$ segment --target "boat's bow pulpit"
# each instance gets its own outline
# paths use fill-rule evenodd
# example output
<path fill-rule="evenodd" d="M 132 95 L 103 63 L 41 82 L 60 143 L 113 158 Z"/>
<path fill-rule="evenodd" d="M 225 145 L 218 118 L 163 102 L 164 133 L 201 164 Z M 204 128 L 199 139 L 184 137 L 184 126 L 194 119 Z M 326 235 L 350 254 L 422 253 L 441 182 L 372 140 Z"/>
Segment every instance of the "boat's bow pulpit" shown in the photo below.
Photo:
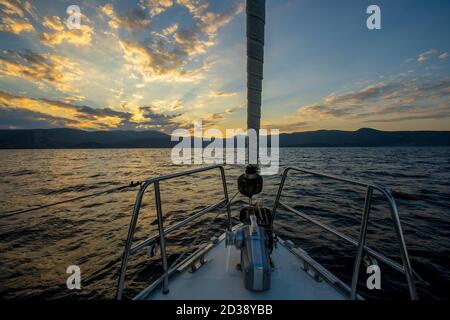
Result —
<path fill-rule="evenodd" d="M 233 226 L 231 205 L 233 198 L 229 200 L 224 167 L 219 165 L 194 169 L 153 178 L 143 182 L 137 196 L 124 249 L 116 297 L 122 300 L 129 257 L 142 249 L 159 246 L 163 271 L 161 276 L 139 293 L 134 299 L 199 299 L 231 299 L 235 300 L 262 299 L 274 300 L 283 299 L 296 300 L 315 299 L 326 300 L 359 299 L 358 287 L 361 262 L 365 252 L 405 275 L 411 299 L 417 299 L 417 292 L 395 201 L 389 190 L 378 184 L 329 175 L 299 168 L 289 167 L 284 170 L 272 209 L 263 208 L 252 198 L 263 190 L 263 179 L 258 172 L 258 142 L 248 140 L 248 165 L 245 173 L 238 178 L 238 191 L 249 199 L 249 204 L 241 210 L 239 216 L 240 224 Z M 283 189 L 289 172 L 295 172 L 366 188 L 364 211 L 361 217 L 361 229 L 359 238 L 355 239 L 323 223 L 282 201 Z M 357 247 L 351 287 L 345 283 L 289 240 L 285 241 L 279 237 L 274 237 L 273 222 L 277 209 L 286 211 L 336 236 L 340 239 Z M 173 225 L 165 228 L 160 193 L 160 182 L 182 177 L 186 179 L 191 175 L 219 170 L 223 188 L 223 200 L 205 207 Z M 264 48 L 265 0 L 247 0 L 247 128 L 259 134 L 261 113 Z M 191 253 L 183 252 L 170 266 L 167 257 L 165 239 L 172 233 L 208 213 L 226 209 L 228 228 L 226 233 L 200 246 Z M 373 191 L 378 191 L 388 203 L 402 257 L 403 265 L 368 247 L 365 241 Z M 149 186 L 154 186 L 156 214 L 159 232 L 136 244 L 132 244 L 145 191 Z M 188 248 L 192 251 L 197 236 Z M 169 291 L 169 278 L 171 278 L 171 290 Z M 202 268 L 196 267 L 199 262 Z M 243 274 L 244 287 L 241 280 Z"/>

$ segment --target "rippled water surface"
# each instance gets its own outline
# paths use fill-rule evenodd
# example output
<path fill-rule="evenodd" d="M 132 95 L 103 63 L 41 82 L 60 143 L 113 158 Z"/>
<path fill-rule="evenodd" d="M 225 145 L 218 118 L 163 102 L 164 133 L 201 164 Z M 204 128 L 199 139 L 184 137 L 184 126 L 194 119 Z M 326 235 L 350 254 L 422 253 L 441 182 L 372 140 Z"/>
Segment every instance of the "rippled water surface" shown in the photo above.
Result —
<path fill-rule="evenodd" d="M 9 299 L 38 298 L 114 298 L 123 246 L 126 236 L 137 189 L 133 189 L 0 219 L 0 297 Z M 281 150 L 281 168 L 289 165 L 378 182 L 389 186 L 395 194 L 413 267 L 427 283 L 418 284 L 421 298 L 450 298 L 450 292 L 450 159 L 450 148 L 293 148 Z M 188 168 L 170 164 L 170 149 L 120 149 L 116 150 L 0 150 L 0 217 L 10 211 L 63 200 Z M 292 173 L 286 185 L 283 201 L 344 233 L 357 237 L 365 193 L 364 189 L 300 174 Z M 287 212 L 279 211 L 275 228 L 282 237 L 291 239 L 345 281 L 349 282 L 351 277 L 355 248 Z M 207 172 L 192 177 L 163 182 L 161 186 L 165 225 L 170 226 L 205 206 L 220 201 L 222 186 L 217 172 Z M 224 213 L 210 213 L 182 230 L 172 233 L 168 239 L 169 263 L 174 261 L 187 245 L 194 242 L 193 247 L 225 230 Z M 368 234 L 368 244 L 400 262 L 399 254 L 387 207 L 380 196 L 375 195 Z M 158 256 L 150 258 L 144 250 L 132 256 L 127 277 L 126 296 L 132 296 L 160 274 L 161 268 Z M 382 291 L 365 293 L 372 297 L 385 298 L 402 298 L 407 293 L 403 276 L 382 265 Z M 153 191 L 150 187 L 144 198 L 144 205 L 139 219 L 136 240 L 143 239 L 156 232 Z M 66 286 L 66 268 L 70 265 L 79 265 L 82 273 L 82 290 L 70 292 Z M 281 175 L 266 177 L 264 193 L 258 198 L 271 208 Z M 236 193 L 236 179 L 244 168 L 237 166 L 225 166 L 230 197 Z M 244 203 L 244 199 L 237 197 L 233 207 L 234 215 Z"/>

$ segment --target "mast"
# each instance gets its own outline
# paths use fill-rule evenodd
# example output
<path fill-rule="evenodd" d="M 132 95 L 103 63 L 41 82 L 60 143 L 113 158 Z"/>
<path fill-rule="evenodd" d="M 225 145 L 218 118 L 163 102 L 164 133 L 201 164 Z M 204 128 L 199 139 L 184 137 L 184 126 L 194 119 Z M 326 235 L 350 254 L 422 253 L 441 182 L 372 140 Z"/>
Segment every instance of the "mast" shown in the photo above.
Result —
<path fill-rule="evenodd" d="M 265 0 L 246 0 L 247 33 L 246 31 L 247 38 L 247 129 L 254 129 L 258 137 L 260 126 L 261 112 L 263 69 L 264 57 L 264 43 L 265 11 Z M 258 138 L 256 144 L 248 142 L 248 159 L 249 164 L 258 164 Z M 256 155 L 256 158 L 251 156 L 251 154 Z"/>

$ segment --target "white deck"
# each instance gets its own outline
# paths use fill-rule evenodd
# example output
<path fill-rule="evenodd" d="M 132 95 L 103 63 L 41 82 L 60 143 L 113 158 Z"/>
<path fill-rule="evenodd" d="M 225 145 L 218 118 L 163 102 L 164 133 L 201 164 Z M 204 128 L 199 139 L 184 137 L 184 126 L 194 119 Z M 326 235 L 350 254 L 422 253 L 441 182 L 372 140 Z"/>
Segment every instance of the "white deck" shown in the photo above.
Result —
<path fill-rule="evenodd" d="M 271 289 L 264 292 L 252 292 L 245 289 L 241 272 L 235 268 L 240 259 L 240 252 L 233 247 L 225 247 L 225 242 L 223 241 L 205 255 L 208 262 L 194 273 L 188 271 L 172 276 L 169 281 L 169 294 L 162 294 L 161 290 L 157 289 L 147 297 L 147 299 L 164 300 L 252 300 L 256 299 L 267 300 L 341 300 L 346 298 L 343 294 L 325 281 L 318 282 L 302 269 L 300 260 L 286 248 L 278 243 L 271 256 L 276 268 L 271 275 Z"/>

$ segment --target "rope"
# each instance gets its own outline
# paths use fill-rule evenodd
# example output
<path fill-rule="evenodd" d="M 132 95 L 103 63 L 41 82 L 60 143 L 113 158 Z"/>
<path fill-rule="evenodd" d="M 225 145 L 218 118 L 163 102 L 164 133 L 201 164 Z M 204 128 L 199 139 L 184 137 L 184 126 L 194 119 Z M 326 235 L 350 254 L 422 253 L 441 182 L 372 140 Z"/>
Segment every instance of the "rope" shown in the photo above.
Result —
<path fill-rule="evenodd" d="M 23 209 L 19 210 L 6 212 L 0 215 L 0 219 L 1 219 L 17 215 L 47 208 L 55 206 L 66 203 L 80 200 L 92 197 L 100 196 L 101 195 L 120 191 L 129 188 L 133 188 L 141 185 L 141 182 L 132 182 L 128 185 L 127 185 L 107 190 L 91 194 L 81 196 L 45 205 L 35 207 L 27 209 Z"/>

